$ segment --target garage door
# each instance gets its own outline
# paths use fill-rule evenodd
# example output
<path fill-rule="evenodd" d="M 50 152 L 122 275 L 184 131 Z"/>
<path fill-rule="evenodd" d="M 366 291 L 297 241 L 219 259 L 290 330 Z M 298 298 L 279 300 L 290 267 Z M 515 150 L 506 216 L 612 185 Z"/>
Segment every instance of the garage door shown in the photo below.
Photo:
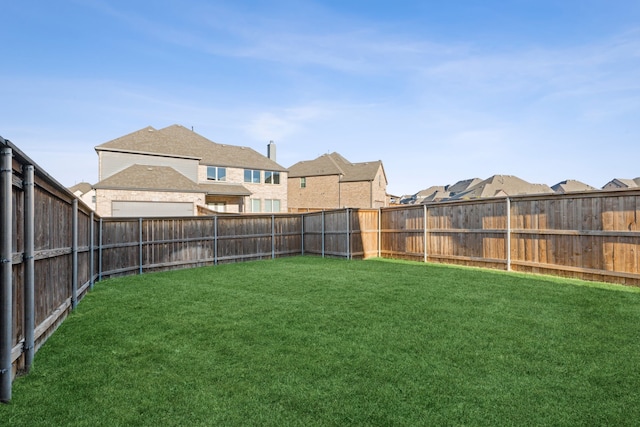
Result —
<path fill-rule="evenodd" d="M 148 202 L 126 201 L 112 201 L 112 217 L 152 217 L 175 216 L 194 216 L 194 211 L 193 203 L 185 202 Z"/>

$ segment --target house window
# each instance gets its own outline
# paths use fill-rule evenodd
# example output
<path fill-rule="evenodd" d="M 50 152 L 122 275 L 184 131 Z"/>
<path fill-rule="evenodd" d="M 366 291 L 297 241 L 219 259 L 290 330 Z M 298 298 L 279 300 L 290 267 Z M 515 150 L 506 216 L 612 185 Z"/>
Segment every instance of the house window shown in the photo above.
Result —
<path fill-rule="evenodd" d="M 207 168 L 207 178 L 208 180 L 217 181 L 226 181 L 226 168 L 223 167 L 209 166 Z"/>
<path fill-rule="evenodd" d="M 250 200 L 251 204 L 251 212 L 256 213 L 262 212 L 261 211 L 261 200 L 257 199 L 252 199 Z"/>
<path fill-rule="evenodd" d="M 264 211 L 267 212 L 280 212 L 280 200 L 276 199 L 265 199 L 265 207 Z"/>
<path fill-rule="evenodd" d="M 244 182 L 247 183 L 260 183 L 260 171 L 258 170 L 251 170 L 245 169 L 244 172 Z"/>
<path fill-rule="evenodd" d="M 306 177 L 301 177 L 300 180 L 300 188 L 306 188 Z"/>
<path fill-rule="evenodd" d="M 207 207 L 211 210 L 217 212 L 226 212 L 226 203 L 224 202 L 210 202 L 212 203 L 207 203 Z"/>
<path fill-rule="evenodd" d="M 268 184 L 280 184 L 280 172 L 269 171 L 265 171 L 265 183 Z"/>

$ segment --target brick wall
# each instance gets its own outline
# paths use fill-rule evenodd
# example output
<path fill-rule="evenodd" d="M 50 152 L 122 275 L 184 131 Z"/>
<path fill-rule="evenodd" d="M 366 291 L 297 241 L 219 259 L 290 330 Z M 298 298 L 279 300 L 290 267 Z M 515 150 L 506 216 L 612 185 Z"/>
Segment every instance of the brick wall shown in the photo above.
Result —
<path fill-rule="evenodd" d="M 226 167 L 226 183 L 241 184 L 253 194 L 248 197 L 244 197 L 244 212 L 251 212 L 251 204 L 250 199 L 257 199 L 261 201 L 261 205 L 264 209 L 265 204 L 264 201 L 268 199 L 275 200 L 280 200 L 280 212 L 287 212 L 288 205 L 287 196 L 287 172 L 280 172 L 280 184 L 268 184 L 264 183 L 264 171 L 261 171 L 261 184 L 244 183 L 244 168 L 234 168 Z M 198 173 L 199 182 L 205 184 L 213 182 L 207 179 L 207 166 L 201 165 Z M 228 205 L 228 212 L 239 212 L 239 205 L 234 206 Z"/>
<path fill-rule="evenodd" d="M 361 208 L 367 208 L 371 207 L 371 182 L 367 181 L 359 181 L 357 182 L 344 182 L 340 184 L 340 207 Z"/>
<path fill-rule="evenodd" d="M 306 188 L 300 188 L 301 178 L 297 177 L 288 179 L 288 208 L 295 209 L 313 208 L 320 209 L 334 209 L 339 207 L 338 179 L 338 175 L 331 175 L 327 176 L 322 176 L 306 177 Z"/>
<path fill-rule="evenodd" d="M 300 178 L 290 178 L 288 184 L 288 198 L 289 208 L 295 211 L 302 209 L 331 209 L 347 207 L 360 208 L 376 208 L 388 206 L 386 191 L 387 183 L 381 166 L 373 181 L 339 182 L 338 175 L 306 177 L 306 188 L 300 188 Z"/>

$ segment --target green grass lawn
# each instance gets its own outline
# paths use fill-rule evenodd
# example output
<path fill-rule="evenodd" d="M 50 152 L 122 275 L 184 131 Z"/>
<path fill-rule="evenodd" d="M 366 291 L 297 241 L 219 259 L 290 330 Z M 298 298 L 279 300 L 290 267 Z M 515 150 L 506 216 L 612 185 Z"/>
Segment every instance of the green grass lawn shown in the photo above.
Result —
<path fill-rule="evenodd" d="M 116 425 L 265 425 L 269 426 L 418 425 L 637 425 L 640 418 L 640 292 L 636 289 L 560 279 L 438 265 L 378 260 L 350 261 L 309 257 L 297 257 L 112 279 L 99 283 L 36 355 L 33 373 L 14 382 L 12 403 L 0 406 L 0 425 Z"/>

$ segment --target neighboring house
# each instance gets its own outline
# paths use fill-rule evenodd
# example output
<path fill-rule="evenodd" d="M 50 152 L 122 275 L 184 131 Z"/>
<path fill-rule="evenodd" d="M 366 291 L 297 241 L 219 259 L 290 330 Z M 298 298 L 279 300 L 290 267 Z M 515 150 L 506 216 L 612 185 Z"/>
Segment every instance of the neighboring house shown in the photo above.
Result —
<path fill-rule="evenodd" d="M 640 177 L 633 179 L 627 179 L 615 178 L 607 183 L 601 188 L 604 190 L 622 189 L 629 188 L 635 188 L 640 187 Z"/>
<path fill-rule="evenodd" d="M 89 207 L 95 211 L 95 191 L 90 183 L 85 182 L 81 182 L 69 188 L 72 193 L 81 200 Z"/>
<path fill-rule="evenodd" d="M 598 189 L 579 181 L 575 180 L 565 180 L 554 185 L 550 187 L 555 193 L 562 194 L 572 192 L 594 191 Z"/>
<path fill-rule="evenodd" d="M 549 186 L 545 184 L 532 184 L 517 177 L 508 175 L 495 175 L 470 187 L 466 190 L 456 194 L 449 199 L 452 200 L 475 199 L 479 198 L 498 197 L 531 194 L 541 194 L 553 192 Z"/>
<path fill-rule="evenodd" d="M 483 181 L 479 178 L 470 178 L 472 179 L 467 179 L 459 181 L 454 184 L 447 187 L 446 190 L 450 192 L 452 196 L 456 194 L 461 193 L 466 191 L 472 187 Z"/>
<path fill-rule="evenodd" d="M 359 163 L 351 163 L 339 154 L 335 152 L 321 156 L 313 160 L 299 162 L 289 168 L 288 181 L 288 202 L 289 210 L 294 211 L 332 209 L 345 207 L 362 208 L 376 208 L 388 206 L 388 201 L 386 192 L 387 180 L 382 162 L 378 161 Z"/>
<path fill-rule="evenodd" d="M 400 196 L 388 194 L 388 201 L 389 205 L 399 205 L 401 202 L 402 196 Z"/>
<path fill-rule="evenodd" d="M 415 194 L 415 198 L 413 203 L 418 204 L 427 203 L 429 202 L 440 201 L 449 197 L 451 195 L 447 190 L 447 186 L 432 186 L 428 188 L 423 190 L 422 190 Z"/>
<path fill-rule="evenodd" d="M 275 145 L 270 143 L 268 149 L 273 158 L 268 158 L 250 148 L 215 143 L 194 132 L 179 125 L 174 125 L 158 130 L 150 126 L 95 147 L 99 157 L 99 182 L 94 185 L 97 213 L 102 216 L 195 216 L 201 208 L 219 212 L 287 212 L 287 170 L 275 162 Z"/>
<path fill-rule="evenodd" d="M 444 201 L 453 197 L 458 193 L 464 192 L 471 187 L 481 182 L 482 180 L 478 178 L 473 178 L 471 179 L 461 180 L 452 185 L 440 186 L 432 186 L 412 195 L 403 196 L 400 204 L 419 204 L 433 202 Z"/>

